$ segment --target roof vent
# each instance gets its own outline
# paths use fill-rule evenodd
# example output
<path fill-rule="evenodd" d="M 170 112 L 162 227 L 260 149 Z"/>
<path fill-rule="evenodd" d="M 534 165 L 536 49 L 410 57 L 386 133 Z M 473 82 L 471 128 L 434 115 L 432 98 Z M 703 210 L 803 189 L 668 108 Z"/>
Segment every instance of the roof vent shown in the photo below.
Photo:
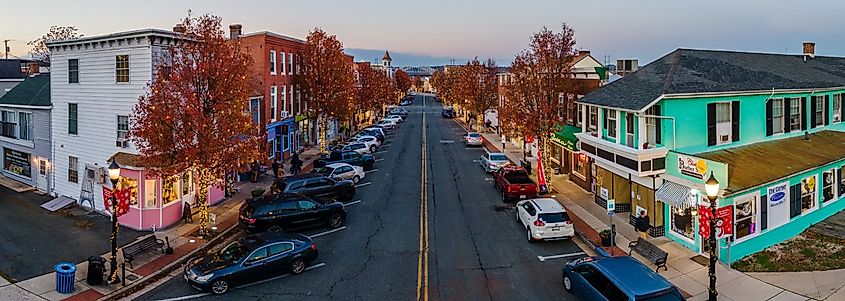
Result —
<path fill-rule="evenodd" d="M 806 132 L 805 130 L 804 136 L 804 140 L 808 141 L 812 140 L 810 138 L 809 132 Z"/>

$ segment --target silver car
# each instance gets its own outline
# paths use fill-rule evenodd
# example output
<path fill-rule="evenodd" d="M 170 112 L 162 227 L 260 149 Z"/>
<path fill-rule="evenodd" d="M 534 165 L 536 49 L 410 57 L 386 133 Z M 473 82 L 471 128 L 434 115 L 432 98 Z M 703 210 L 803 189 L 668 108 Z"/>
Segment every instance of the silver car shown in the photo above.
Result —
<path fill-rule="evenodd" d="M 480 159 L 480 165 L 484 168 L 485 172 L 490 173 L 499 169 L 509 163 L 508 159 L 504 153 L 496 153 L 486 152 Z"/>

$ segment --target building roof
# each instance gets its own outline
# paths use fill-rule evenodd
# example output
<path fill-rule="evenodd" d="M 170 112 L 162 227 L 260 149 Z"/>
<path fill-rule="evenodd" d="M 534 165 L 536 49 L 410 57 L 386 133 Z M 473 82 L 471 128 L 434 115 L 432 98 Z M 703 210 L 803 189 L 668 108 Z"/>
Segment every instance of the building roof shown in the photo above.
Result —
<path fill-rule="evenodd" d="M 117 152 L 108 159 L 107 162 L 115 161 L 119 166 L 124 167 L 143 167 L 140 161 L 140 155 L 123 152 Z"/>
<path fill-rule="evenodd" d="M 119 32 L 109 34 L 93 36 L 87 36 L 73 39 L 50 41 L 46 43 L 48 47 L 54 47 L 90 43 L 104 42 L 112 40 L 152 36 L 156 36 L 168 38 L 177 38 L 178 36 L 175 32 L 167 30 L 151 28 L 144 28 L 146 29 L 141 29 Z"/>
<path fill-rule="evenodd" d="M 51 106 L 50 89 L 50 78 L 49 74 L 42 74 L 26 78 L 25 80 L 0 97 L 0 105 L 12 105 L 35 106 L 42 106 L 47 107 Z"/>
<path fill-rule="evenodd" d="M 295 37 L 281 34 L 269 31 L 256 31 L 258 32 L 254 32 L 240 35 L 241 38 L 247 37 L 263 35 L 272 36 L 280 39 L 287 40 L 299 43 L 303 43 L 303 45 L 306 41 L 300 38 Z"/>
<path fill-rule="evenodd" d="M 655 100 L 662 95 L 674 94 L 735 92 L 830 88 L 845 86 L 845 58 L 820 56 L 805 59 L 804 55 L 791 55 L 712 50 L 678 49 L 622 78 L 606 85 L 582 98 L 577 102 L 640 111 L 645 110 Z"/>
<path fill-rule="evenodd" d="M 16 59 L 0 59 L 0 79 L 20 79 L 25 78 L 21 68 L 21 61 Z"/>
<path fill-rule="evenodd" d="M 385 60 L 392 60 L 390 56 L 388 51 L 386 50 L 382 59 Z"/>
<path fill-rule="evenodd" d="M 827 130 L 809 134 L 809 140 L 805 140 L 803 136 L 782 139 L 704 153 L 695 155 L 702 158 L 728 164 L 728 184 L 725 195 L 730 195 L 751 188 L 788 177 L 794 174 L 825 165 L 845 158 L 845 132 Z"/>

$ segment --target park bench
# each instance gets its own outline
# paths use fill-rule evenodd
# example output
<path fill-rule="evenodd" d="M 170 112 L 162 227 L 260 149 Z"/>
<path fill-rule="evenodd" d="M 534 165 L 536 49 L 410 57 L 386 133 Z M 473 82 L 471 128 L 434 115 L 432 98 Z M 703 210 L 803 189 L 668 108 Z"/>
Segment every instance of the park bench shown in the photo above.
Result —
<path fill-rule="evenodd" d="M 155 235 L 149 235 L 142 239 L 125 246 L 121 249 L 124 257 L 124 261 L 130 265 L 130 267 L 134 269 L 132 262 L 134 260 L 134 256 L 143 252 L 150 249 L 155 248 L 165 251 L 167 237 L 165 237 L 165 240 L 157 239 Z"/>
<path fill-rule="evenodd" d="M 664 251 L 655 245 L 645 239 L 641 238 L 634 242 L 630 242 L 628 246 L 630 250 L 629 255 L 634 251 L 641 255 L 655 264 L 657 267 L 655 271 L 658 272 L 660 267 L 664 267 L 664 270 L 668 270 L 666 264 L 668 253 Z"/>

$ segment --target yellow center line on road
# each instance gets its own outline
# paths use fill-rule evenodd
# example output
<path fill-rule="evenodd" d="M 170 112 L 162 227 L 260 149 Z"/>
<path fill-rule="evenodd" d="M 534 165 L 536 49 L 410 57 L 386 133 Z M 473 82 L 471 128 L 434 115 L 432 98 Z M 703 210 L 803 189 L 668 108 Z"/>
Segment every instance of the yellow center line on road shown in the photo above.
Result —
<path fill-rule="evenodd" d="M 428 259 L 429 247 L 428 228 L 427 173 L 426 162 L 427 158 L 426 147 L 426 127 L 425 110 L 423 110 L 422 123 L 421 177 L 420 219 L 419 243 L 418 269 L 416 299 L 418 301 L 428 301 Z M 425 108 L 425 96 L 423 96 L 423 108 Z"/>

